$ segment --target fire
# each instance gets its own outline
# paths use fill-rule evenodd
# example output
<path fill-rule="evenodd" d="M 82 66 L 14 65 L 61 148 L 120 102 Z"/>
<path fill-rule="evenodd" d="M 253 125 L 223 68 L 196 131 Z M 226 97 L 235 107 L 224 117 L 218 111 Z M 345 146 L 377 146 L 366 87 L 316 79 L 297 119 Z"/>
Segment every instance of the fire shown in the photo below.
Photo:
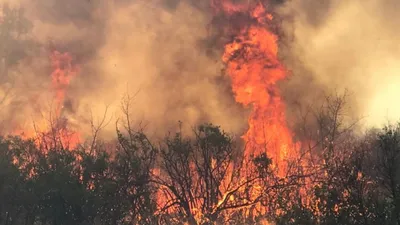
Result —
<path fill-rule="evenodd" d="M 80 140 L 80 134 L 72 131 L 68 128 L 68 120 L 62 116 L 63 105 L 68 87 L 71 81 L 79 72 L 79 68 L 73 64 L 73 57 L 68 53 L 63 53 L 56 51 L 52 51 L 49 57 L 50 62 L 52 67 L 51 80 L 52 91 L 54 92 L 54 102 L 55 108 L 54 112 L 50 112 L 49 118 L 42 118 L 38 121 L 34 121 L 33 129 L 29 129 L 17 130 L 12 133 L 19 134 L 23 137 L 28 139 L 33 138 L 38 146 L 42 146 L 50 147 L 61 146 L 65 148 L 72 148 L 76 147 Z"/>
<path fill-rule="evenodd" d="M 226 17 L 231 18 L 240 15 L 244 18 L 248 18 L 248 23 L 241 23 L 241 25 L 235 33 L 234 40 L 226 45 L 224 54 L 222 60 L 226 63 L 227 71 L 231 79 L 233 93 L 234 91 L 236 101 L 246 106 L 252 106 L 252 111 L 248 120 L 249 128 L 243 137 L 247 145 L 246 150 L 246 154 L 266 152 L 273 159 L 274 165 L 279 170 L 279 174 L 283 175 L 286 169 L 285 160 L 293 156 L 296 147 L 292 140 L 292 134 L 287 126 L 285 112 L 285 105 L 280 95 L 277 83 L 285 78 L 287 73 L 284 67 L 278 59 L 278 37 L 270 29 L 270 25 L 274 17 L 267 12 L 267 8 L 261 2 L 253 3 L 248 2 L 244 3 L 235 3 L 231 0 L 212 1 L 217 13 L 223 13 Z"/>
<path fill-rule="evenodd" d="M 236 101 L 246 107 L 253 107 L 248 122 L 249 127 L 243 138 L 247 145 L 244 154 L 247 166 L 237 168 L 241 176 L 234 181 L 229 178 L 234 174 L 236 169 L 232 163 L 226 169 L 225 178 L 220 181 L 218 189 L 219 193 L 218 202 L 210 207 L 217 211 L 221 205 L 229 201 L 234 202 L 236 197 L 230 193 L 234 190 L 240 192 L 249 187 L 249 199 L 244 200 L 250 205 L 241 208 L 245 218 L 255 218 L 260 215 L 268 213 L 269 209 L 258 202 L 249 203 L 258 196 L 263 196 L 265 183 L 274 180 L 259 180 L 252 182 L 250 186 L 241 185 L 254 168 L 250 165 L 251 154 L 267 153 L 273 161 L 273 167 L 279 176 L 284 177 L 289 171 L 288 161 L 297 156 L 296 147 L 292 139 L 292 134 L 286 123 L 285 106 L 278 87 L 278 82 L 284 79 L 287 74 L 285 69 L 278 58 L 278 37 L 270 29 L 273 17 L 262 3 L 258 2 L 237 3 L 233 0 L 212 0 L 211 4 L 217 17 L 229 22 L 222 28 L 225 36 L 230 36 L 232 41 L 225 43 L 225 50 L 221 60 L 226 64 L 226 72 L 230 76 L 232 89 L 235 95 Z M 208 212 L 197 209 L 204 203 L 202 198 L 194 198 L 187 210 L 199 222 Z M 157 202 L 161 205 L 169 205 L 165 203 L 174 202 L 159 188 Z M 202 181 L 193 172 L 190 179 Z M 188 167 L 195 172 L 196 168 Z M 231 213 L 229 208 L 225 213 Z M 172 213 L 174 209 L 170 208 Z"/>
<path fill-rule="evenodd" d="M 50 59 L 53 69 L 51 76 L 52 80 L 53 89 L 55 92 L 55 97 L 57 110 L 57 114 L 59 115 L 65 98 L 65 94 L 70 83 L 72 78 L 76 76 L 78 72 L 78 67 L 72 64 L 72 56 L 68 53 L 62 53 L 55 51 L 50 54 Z"/>
<path fill-rule="evenodd" d="M 52 124 L 49 131 L 46 132 L 54 139 L 54 135 L 59 139 L 58 141 L 63 147 L 74 148 L 79 143 L 80 135 L 79 133 L 71 131 L 68 127 L 68 120 L 62 116 L 62 111 L 66 93 L 72 79 L 77 75 L 79 71 L 79 67 L 73 64 L 73 59 L 71 55 L 67 52 L 63 53 L 57 51 L 53 51 L 50 55 L 50 60 L 53 70 L 51 74 L 52 82 L 52 87 L 54 92 L 55 98 L 55 124 Z M 44 135 L 41 141 L 45 141 Z"/>

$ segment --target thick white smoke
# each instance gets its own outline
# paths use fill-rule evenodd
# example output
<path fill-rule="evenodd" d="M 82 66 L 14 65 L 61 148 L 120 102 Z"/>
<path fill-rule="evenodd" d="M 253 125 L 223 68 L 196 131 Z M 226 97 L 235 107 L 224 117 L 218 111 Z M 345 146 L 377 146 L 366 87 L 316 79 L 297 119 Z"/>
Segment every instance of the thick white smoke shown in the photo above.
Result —
<path fill-rule="evenodd" d="M 326 91 L 324 92 L 341 91 L 348 89 L 351 93 L 351 103 L 358 117 L 363 117 L 363 124 L 367 126 L 381 126 L 389 120 L 398 120 L 400 116 L 400 108 L 396 103 L 400 93 L 400 60 L 400 47 L 399 43 L 400 33 L 398 29 L 400 25 L 400 17 L 396 16 L 400 8 L 400 2 L 395 0 L 382 1 L 378 0 L 351 0 L 341 1 L 294 0 L 286 2 L 280 9 L 278 13 L 292 18 L 283 22 L 283 26 L 287 35 L 292 34 L 289 46 L 287 63 L 292 69 L 294 74 L 291 81 L 289 87 L 297 90 L 290 90 L 291 96 L 304 96 L 304 99 L 313 99 L 309 96 L 315 96 L 314 92 Z"/>

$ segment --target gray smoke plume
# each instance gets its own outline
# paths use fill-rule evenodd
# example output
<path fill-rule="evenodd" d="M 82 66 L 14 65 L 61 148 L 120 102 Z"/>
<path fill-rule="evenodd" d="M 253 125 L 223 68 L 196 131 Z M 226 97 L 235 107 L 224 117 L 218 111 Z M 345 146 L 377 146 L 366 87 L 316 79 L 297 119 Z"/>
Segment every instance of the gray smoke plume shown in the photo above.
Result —
<path fill-rule="evenodd" d="M 290 102 L 299 102 L 304 105 L 311 102 L 315 102 L 322 93 L 328 94 L 336 91 L 341 92 L 346 88 L 351 94 L 348 102 L 352 107 L 352 113 L 358 117 L 363 117 L 363 126 L 381 126 L 389 120 L 398 120 L 400 116 L 400 109 L 397 105 L 397 99 L 400 95 L 400 75 L 399 60 L 400 56 L 399 33 L 400 19 L 396 14 L 400 9 L 400 2 L 396 0 L 348 0 L 344 1 L 324 0 L 291 0 L 284 3 L 276 12 L 285 18 L 282 23 L 286 37 L 282 55 L 286 65 L 290 68 L 293 74 L 288 82 L 283 85 L 289 108 L 293 106 Z"/>
<path fill-rule="evenodd" d="M 128 95 L 134 97 L 129 110 L 133 122 L 147 124 L 147 129 L 163 136 L 166 131 L 177 128 L 179 120 L 190 126 L 206 121 L 220 125 L 229 131 L 239 133 L 246 127 L 246 112 L 234 101 L 227 78 L 222 76 L 222 65 L 219 56 L 211 56 L 204 42 L 208 35 L 207 28 L 210 21 L 209 11 L 203 1 L 166 1 L 118 0 L 114 1 L 74 0 L 65 1 L 57 0 L 0 0 L 2 7 L 13 9 L 23 8 L 23 14 L 26 18 L 27 33 L 22 36 L 11 35 L 7 44 L 0 43 L 4 46 L 2 54 L 3 61 L 15 55 L 19 58 L 12 64 L 3 63 L 2 67 L 8 75 L 1 84 L 1 93 L 5 96 L 9 86 L 10 91 L 2 105 L 3 130 L 10 131 L 46 116 L 52 107 L 54 92 L 51 87 L 51 66 L 49 62 L 49 53 L 53 50 L 69 53 L 73 58 L 73 63 L 81 68 L 79 74 L 73 78 L 66 92 L 63 113 L 82 133 L 90 133 L 90 119 L 100 120 L 108 107 L 107 121 L 111 122 L 105 131 L 115 131 L 115 121 L 122 117 L 120 108 L 122 99 Z M 0 23 L 1 32 L 6 32 L 5 23 Z M 8 14 L 0 18 L 11 18 Z"/>
<path fill-rule="evenodd" d="M 111 121 L 105 131 L 114 132 L 115 121 L 122 116 L 120 108 L 121 100 L 128 94 L 133 97 L 130 114 L 134 122 L 147 124 L 147 129 L 162 134 L 166 131 L 176 128 L 179 120 L 189 126 L 206 121 L 218 124 L 231 132 L 242 133 L 246 126 L 246 111 L 234 101 L 228 78 L 222 74 L 221 53 L 210 36 L 209 26 L 212 19 L 209 1 L 181 0 L 117 0 L 113 1 L 101 0 L 1 0 L 0 29 L 2 39 L 0 43 L 0 93 L 2 132 L 8 132 L 23 129 L 34 121 L 49 117 L 49 113 L 54 106 L 54 91 L 51 85 L 52 68 L 48 58 L 52 50 L 67 52 L 73 57 L 73 63 L 81 69 L 68 87 L 63 105 L 63 115 L 83 133 L 90 133 L 90 119 L 100 120 L 108 107 L 107 121 Z M 400 6 L 399 1 L 358 0 L 340 1 L 294 0 L 288 1 L 274 0 L 270 6 L 281 19 L 281 55 L 284 63 L 292 73 L 287 81 L 282 82 L 282 90 L 287 103 L 289 114 L 299 105 L 319 102 L 321 94 L 348 89 L 352 94 L 350 100 L 354 114 L 365 118 L 365 125 L 380 125 L 387 119 L 397 119 L 400 114 L 400 107 L 396 107 L 396 97 L 400 95 L 398 78 L 400 49 L 398 42 L 400 35 L 396 28 L 400 25 L 400 19 L 395 16 Z"/>

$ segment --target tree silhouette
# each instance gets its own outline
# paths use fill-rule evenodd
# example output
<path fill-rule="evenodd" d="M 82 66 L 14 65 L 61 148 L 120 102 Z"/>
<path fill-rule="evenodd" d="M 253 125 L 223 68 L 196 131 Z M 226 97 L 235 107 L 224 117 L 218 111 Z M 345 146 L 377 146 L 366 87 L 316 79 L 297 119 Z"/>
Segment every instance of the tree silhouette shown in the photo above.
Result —
<path fill-rule="evenodd" d="M 263 186 L 273 178 L 271 170 L 269 169 L 270 161 L 265 155 L 256 156 L 247 160 L 237 149 L 231 137 L 216 126 L 206 124 L 197 127 L 193 132 L 193 138 L 185 138 L 181 132 L 167 137 L 160 153 L 160 174 L 154 178 L 154 182 L 159 185 L 162 192 L 159 197 L 162 201 L 161 211 L 168 213 L 167 220 L 175 221 L 169 217 L 181 218 L 177 221 L 187 220 L 188 224 L 223 224 L 237 217 L 238 213 L 243 214 L 249 208 L 254 207 L 265 198 L 270 187 Z"/>

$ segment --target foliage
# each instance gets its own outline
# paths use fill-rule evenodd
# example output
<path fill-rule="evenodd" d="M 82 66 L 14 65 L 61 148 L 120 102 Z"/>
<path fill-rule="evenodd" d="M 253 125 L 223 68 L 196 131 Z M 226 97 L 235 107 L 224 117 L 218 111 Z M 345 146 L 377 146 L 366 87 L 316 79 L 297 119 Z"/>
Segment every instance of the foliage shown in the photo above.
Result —
<path fill-rule="evenodd" d="M 0 224 L 183 224 L 262 224 L 267 219 L 279 224 L 308 224 L 312 225 L 347 224 L 398 224 L 399 210 L 399 185 L 400 125 L 386 127 L 378 132 L 372 132 L 362 137 L 355 137 L 346 133 L 347 139 L 335 135 L 341 142 L 332 146 L 320 145 L 331 151 L 323 167 L 316 168 L 313 174 L 303 174 L 284 179 L 275 176 L 270 166 L 271 161 L 265 153 L 245 158 L 233 138 L 214 125 L 204 124 L 194 129 L 192 134 L 186 137 L 180 131 L 174 135 L 168 135 L 157 148 L 141 130 L 117 130 L 118 140 L 112 145 L 95 144 L 89 147 L 82 146 L 74 150 L 54 147 L 41 149 L 35 142 L 14 137 L 0 138 Z M 306 186 L 301 181 L 305 176 L 315 178 L 307 187 L 310 192 L 305 197 L 302 192 Z"/>

